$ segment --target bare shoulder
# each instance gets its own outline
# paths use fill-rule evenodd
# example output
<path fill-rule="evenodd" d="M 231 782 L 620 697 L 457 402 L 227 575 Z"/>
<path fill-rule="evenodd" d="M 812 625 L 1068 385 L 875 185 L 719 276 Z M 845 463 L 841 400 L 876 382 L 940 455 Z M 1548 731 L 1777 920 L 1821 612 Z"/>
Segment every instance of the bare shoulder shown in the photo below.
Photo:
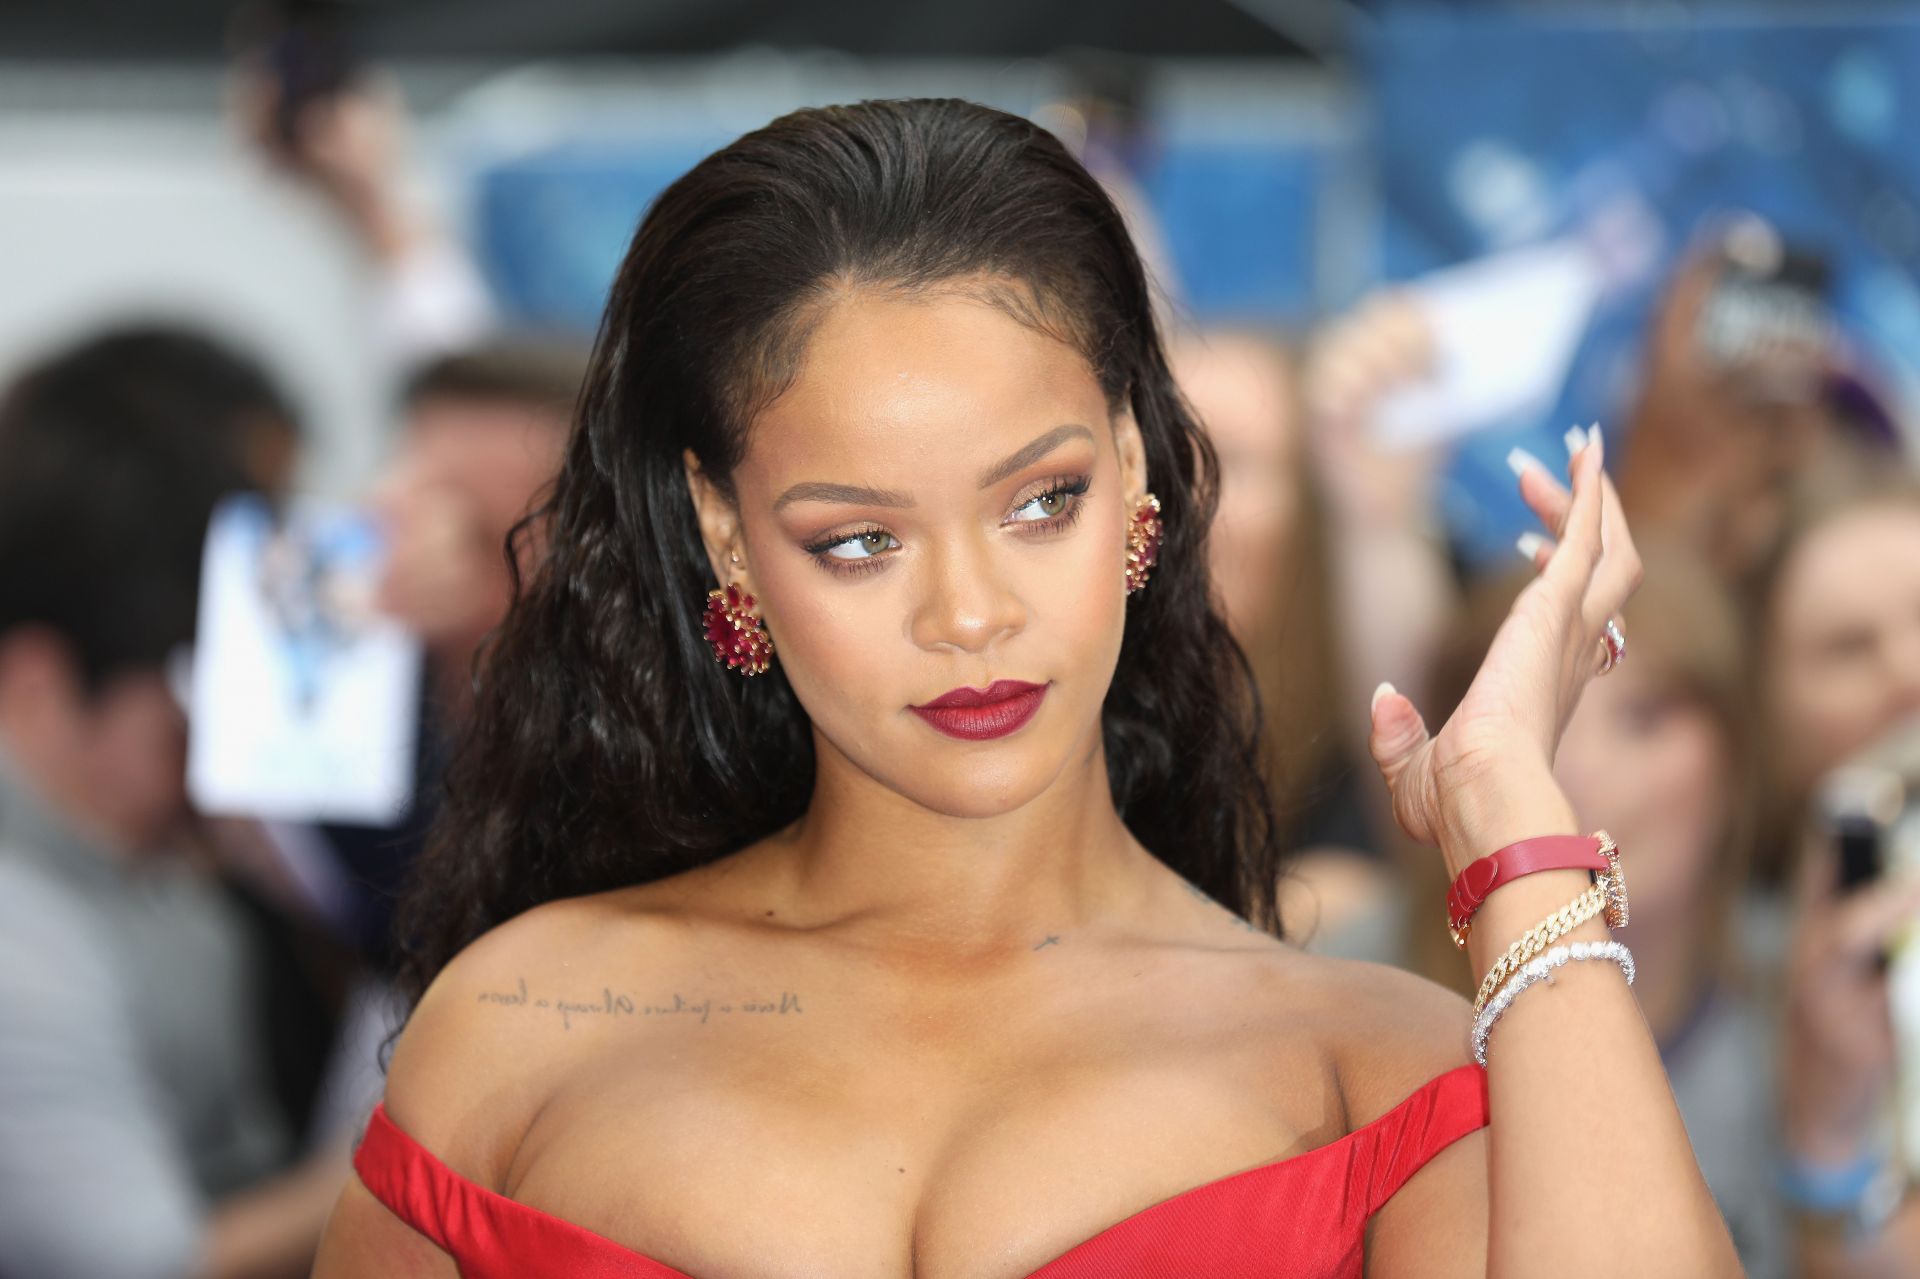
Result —
<path fill-rule="evenodd" d="M 1315 1024 L 1322 1027 L 1352 1127 L 1377 1119 L 1434 1077 L 1469 1062 L 1470 1004 L 1460 995 L 1414 973 L 1384 964 L 1320 956 L 1294 951 L 1288 965 L 1305 998 L 1314 1006 Z"/>
<path fill-rule="evenodd" d="M 520 1138 L 568 1070 L 606 1048 L 612 993 L 601 993 L 611 974 L 629 975 L 672 953 L 672 919 L 634 906 L 632 893 L 615 892 L 558 900 L 537 906 L 490 929 L 459 952 L 436 977 L 411 1013 L 391 1055 L 384 1100 L 391 1119 L 458 1172 L 485 1185 L 496 1185 Z"/>

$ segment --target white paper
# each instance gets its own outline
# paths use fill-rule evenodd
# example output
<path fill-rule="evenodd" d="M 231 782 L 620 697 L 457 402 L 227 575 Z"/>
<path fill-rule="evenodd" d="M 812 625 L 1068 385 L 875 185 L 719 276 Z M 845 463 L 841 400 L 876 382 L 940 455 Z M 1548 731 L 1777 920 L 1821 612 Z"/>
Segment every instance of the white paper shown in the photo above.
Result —
<path fill-rule="evenodd" d="M 1433 375 L 1386 398 L 1375 415 L 1376 440 L 1386 447 L 1410 447 L 1434 443 L 1552 411 L 1603 286 L 1597 264 L 1583 243 L 1570 239 L 1488 257 L 1427 275 L 1407 287 L 1413 302 L 1424 310 L 1435 338 Z"/>
<path fill-rule="evenodd" d="M 371 608 L 382 553 L 376 527 L 364 511 L 315 501 L 295 502 L 279 527 L 264 500 L 238 495 L 216 509 L 206 545 L 189 699 L 188 792 L 205 812 L 294 821 L 335 821 L 385 825 L 399 818 L 411 796 L 421 654 L 416 639 Z"/>

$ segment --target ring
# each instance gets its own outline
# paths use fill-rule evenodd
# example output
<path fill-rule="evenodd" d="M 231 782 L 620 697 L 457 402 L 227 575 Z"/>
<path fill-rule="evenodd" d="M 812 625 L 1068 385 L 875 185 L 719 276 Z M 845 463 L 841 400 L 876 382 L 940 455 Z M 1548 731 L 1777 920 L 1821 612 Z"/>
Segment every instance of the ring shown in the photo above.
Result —
<path fill-rule="evenodd" d="M 1603 663 L 1598 674 L 1603 675 L 1607 674 L 1624 659 L 1626 652 L 1626 640 L 1623 632 L 1614 619 L 1610 618 L 1605 622 L 1601 641 L 1604 651 Z"/>

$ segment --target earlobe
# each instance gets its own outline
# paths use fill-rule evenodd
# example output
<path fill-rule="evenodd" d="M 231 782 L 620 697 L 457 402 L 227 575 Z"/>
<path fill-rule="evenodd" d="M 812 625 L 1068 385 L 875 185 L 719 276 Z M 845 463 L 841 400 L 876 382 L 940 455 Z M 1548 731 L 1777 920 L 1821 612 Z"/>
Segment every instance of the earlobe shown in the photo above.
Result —
<path fill-rule="evenodd" d="M 739 567 L 741 563 L 738 516 L 732 502 L 708 476 L 690 449 L 683 454 L 683 464 L 691 500 L 710 567 L 716 581 L 723 584 L 740 580 Z"/>
<path fill-rule="evenodd" d="M 1123 404 L 1113 418 L 1113 431 L 1123 496 L 1129 504 L 1136 502 L 1148 489 L 1148 478 L 1143 441 L 1130 404 Z"/>

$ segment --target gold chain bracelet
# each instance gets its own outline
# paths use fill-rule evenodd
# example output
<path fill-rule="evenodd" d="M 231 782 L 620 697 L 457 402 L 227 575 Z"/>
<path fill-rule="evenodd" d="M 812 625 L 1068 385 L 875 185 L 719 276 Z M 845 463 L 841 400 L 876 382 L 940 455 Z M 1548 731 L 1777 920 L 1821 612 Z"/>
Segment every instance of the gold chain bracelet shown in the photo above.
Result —
<path fill-rule="evenodd" d="M 1481 1012 L 1506 979 L 1531 959 L 1546 951 L 1555 941 L 1582 923 L 1601 913 L 1608 903 L 1608 888 L 1602 881 L 1591 886 L 1571 902 L 1532 928 L 1513 943 L 1488 972 L 1479 989 L 1474 1005 L 1476 1015 Z"/>

